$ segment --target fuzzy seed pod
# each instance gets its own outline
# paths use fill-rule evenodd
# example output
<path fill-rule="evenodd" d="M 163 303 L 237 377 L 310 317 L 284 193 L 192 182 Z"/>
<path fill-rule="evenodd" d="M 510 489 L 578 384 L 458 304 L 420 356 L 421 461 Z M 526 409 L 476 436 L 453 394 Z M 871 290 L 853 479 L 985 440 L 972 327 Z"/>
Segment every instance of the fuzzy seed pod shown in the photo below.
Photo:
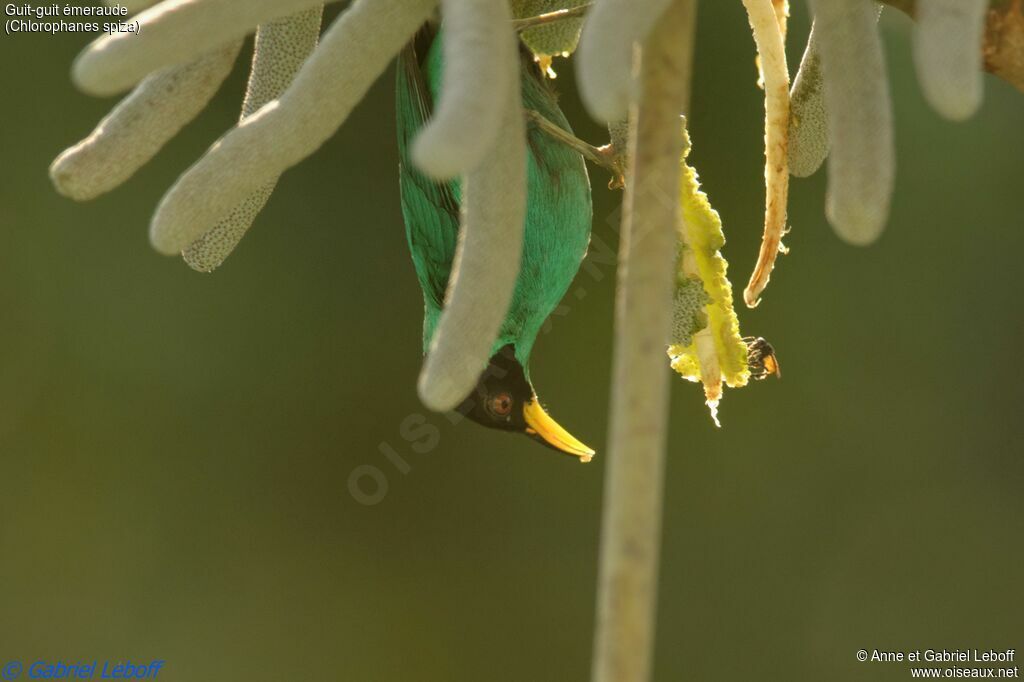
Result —
<path fill-rule="evenodd" d="M 254 56 L 241 116 L 243 120 L 283 93 L 318 42 L 323 8 L 319 7 L 260 26 L 256 35 Z M 268 200 L 277 182 L 276 177 L 234 208 L 229 215 L 191 244 L 183 253 L 183 258 L 190 267 L 200 272 L 210 272 L 220 265 L 235 248 Z"/>
<path fill-rule="evenodd" d="M 985 21 L 989 0 L 918 0 L 916 6 L 916 23 L 914 29 L 914 55 L 918 78 L 925 96 L 933 108 L 943 116 L 953 121 L 962 121 L 972 116 L 981 104 L 983 92 L 983 45 Z"/>
<path fill-rule="evenodd" d="M 320 45 L 302 67 L 289 88 L 278 98 L 245 119 L 219 141 L 177 181 L 160 202 L 150 228 L 150 240 L 157 250 L 168 255 L 177 254 L 256 192 L 319 148 L 338 128 L 407 41 L 432 14 L 436 4 L 433 0 L 355 0 L 324 34 Z M 369 35 L 375 36 L 371 42 L 364 38 Z"/>
<path fill-rule="evenodd" d="M 580 94 L 591 115 L 605 124 L 626 119 L 633 89 L 632 73 L 634 46 L 644 40 L 672 0 L 596 0 L 586 19 L 580 41 L 577 66 Z"/>
<path fill-rule="evenodd" d="M 866 245 L 875 241 L 881 234 L 888 218 L 895 176 L 895 159 L 891 105 L 884 56 L 876 22 L 876 10 L 872 3 L 857 0 L 809 0 L 814 15 L 815 29 L 820 32 L 819 49 L 822 64 L 831 149 L 828 159 L 829 176 L 826 197 L 826 216 L 839 236 L 850 244 Z"/>
<path fill-rule="evenodd" d="M 121 33 L 97 39 L 78 56 L 72 68 L 72 78 L 81 91 L 98 96 L 109 96 L 128 90 L 152 72 L 175 65 L 186 63 L 211 50 L 242 38 L 262 24 L 323 5 L 323 0 L 166 0 L 138 15 L 139 33 Z"/>
<path fill-rule="evenodd" d="M 813 26 L 790 94 L 791 106 L 790 110 L 788 160 L 790 174 L 797 177 L 808 177 L 817 171 L 827 156 L 829 149 L 828 126 L 828 113 L 825 107 L 824 90 L 820 59 L 817 47 L 817 35 Z"/>
<path fill-rule="evenodd" d="M 526 211 L 526 167 L 527 161 L 525 119 L 520 103 L 518 63 L 514 49 L 501 56 L 501 65 L 512 77 L 506 79 L 505 101 L 515 103 L 504 107 L 500 135 L 479 166 L 465 176 L 463 188 L 462 225 L 444 309 L 419 378 L 419 394 L 424 404 L 433 411 L 453 410 L 470 393 L 488 364 L 494 343 L 510 305 L 520 267 Z"/>
<path fill-rule="evenodd" d="M 80 201 L 92 199 L 119 186 L 150 160 L 183 127 L 202 111 L 228 75 L 237 57 L 242 43 L 237 42 L 212 52 L 189 64 L 167 68 L 148 77 L 104 118 L 87 138 L 62 153 L 50 166 L 50 176 L 57 190 L 65 196 Z"/>
<path fill-rule="evenodd" d="M 439 180 L 449 180 L 477 166 L 493 145 L 506 109 L 511 105 L 506 98 L 510 90 L 509 79 L 518 79 L 518 70 L 509 70 L 509 59 L 517 59 L 515 37 L 511 27 L 511 18 L 506 0 L 442 0 L 443 15 L 446 28 L 443 41 L 444 59 L 443 85 L 434 115 L 413 142 L 412 160 L 425 174 Z"/>

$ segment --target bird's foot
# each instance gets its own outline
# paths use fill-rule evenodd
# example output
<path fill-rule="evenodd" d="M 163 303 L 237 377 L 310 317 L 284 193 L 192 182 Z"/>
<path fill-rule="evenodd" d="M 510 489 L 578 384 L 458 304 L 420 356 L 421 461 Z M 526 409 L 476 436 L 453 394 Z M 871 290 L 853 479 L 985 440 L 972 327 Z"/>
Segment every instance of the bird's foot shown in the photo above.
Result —
<path fill-rule="evenodd" d="M 604 157 L 605 163 L 601 165 L 611 172 L 612 177 L 609 181 L 608 188 L 622 190 L 625 186 L 625 150 L 620 150 L 611 142 L 596 149 L 596 151 Z"/>
<path fill-rule="evenodd" d="M 584 141 L 553 123 L 537 111 L 526 110 L 528 121 L 554 140 L 573 149 L 582 155 L 586 160 L 607 170 L 613 175 L 609 183 L 609 189 L 622 189 L 624 185 L 624 170 L 623 163 L 624 155 L 611 144 L 596 147 Z"/>

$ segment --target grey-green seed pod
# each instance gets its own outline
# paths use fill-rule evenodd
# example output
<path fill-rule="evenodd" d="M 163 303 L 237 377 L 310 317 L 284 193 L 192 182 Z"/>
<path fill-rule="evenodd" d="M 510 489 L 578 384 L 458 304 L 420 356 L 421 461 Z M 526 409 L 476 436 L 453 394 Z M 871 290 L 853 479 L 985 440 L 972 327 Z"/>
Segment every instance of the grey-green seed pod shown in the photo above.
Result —
<path fill-rule="evenodd" d="M 159 6 L 140 15 L 138 33 L 121 33 L 98 38 L 77 57 L 72 68 L 72 78 L 81 91 L 97 96 L 108 96 L 128 90 L 154 71 L 189 62 L 214 49 L 244 37 L 259 25 L 322 5 L 324 0 L 245 0 L 239 3 L 232 0 L 164 0 Z"/>
<path fill-rule="evenodd" d="M 824 91 L 820 59 L 817 48 L 817 34 L 813 26 L 791 91 L 791 104 L 789 126 L 788 164 L 791 175 L 798 177 L 807 177 L 817 171 L 827 156 L 829 149 L 828 126 L 828 114 L 825 106 Z"/>
<path fill-rule="evenodd" d="M 671 4 L 673 0 L 595 0 L 585 23 L 576 60 L 577 77 L 581 98 L 591 115 L 601 122 L 608 123 L 626 118 L 633 93 L 633 65 L 634 45 L 643 42 Z"/>
<path fill-rule="evenodd" d="M 520 104 L 518 79 L 509 79 L 507 98 L 516 104 L 506 107 L 500 134 L 492 151 L 479 166 L 465 176 L 461 230 L 444 309 L 418 381 L 419 394 L 426 407 L 436 411 L 453 410 L 471 391 L 486 367 L 510 304 L 519 272 L 526 212 L 526 155 L 525 119 Z M 509 69 L 517 68 L 512 55 L 506 55 Z"/>
<path fill-rule="evenodd" d="M 253 60 L 241 116 L 242 120 L 282 94 L 290 84 L 299 69 L 316 46 L 319 38 L 323 7 L 321 6 L 260 26 L 257 32 Z M 275 178 L 234 208 L 229 215 L 185 249 L 182 255 L 187 264 L 197 271 L 210 272 L 219 266 L 236 247 L 268 200 L 277 182 Z"/>
<path fill-rule="evenodd" d="M 888 220 L 895 175 L 895 159 L 891 102 L 880 36 L 876 24 L 876 10 L 872 3 L 861 0 L 809 0 L 819 34 L 818 49 L 821 57 L 831 150 L 828 159 L 829 176 L 826 197 L 826 216 L 838 235 L 847 242 L 856 245 L 869 245 L 880 236 Z"/>
<path fill-rule="evenodd" d="M 62 153 L 50 166 L 50 176 L 57 190 L 65 196 L 80 201 L 90 200 L 119 186 L 156 155 L 159 150 L 201 111 L 215 94 L 231 70 L 241 47 L 241 42 L 233 42 L 184 65 L 168 67 L 147 77 L 102 120 L 88 137 Z"/>
<path fill-rule="evenodd" d="M 982 49 L 988 0 L 918 0 L 916 7 L 916 23 L 914 29 L 914 58 L 919 81 L 926 99 L 938 113 L 950 120 L 961 121 L 971 117 L 980 106 L 983 94 Z"/>
<path fill-rule="evenodd" d="M 288 89 L 225 135 L 171 187 L 159 204 L 150 226 L 150 241 L 159 252 L 175 256 L 255 192 L 318 149 L 335 132 L 404 45 L 435 10 L 435 0 L 355 0 L 322 36 L 320 45 L 305 63 Z M 375 35 L 374 41 L 360 40 L 367 35 Z"/>
<path fill-rule="evenodd" d="M 518 47 L 511 26 L 511 17 L 505 0 L 442 0 L 442 11 L 446 29 L 443 45 L 443 85 L 433 116 L 413 141 L 411 156 L 413 163 L 429 176 L 444 182 L 466 173 L 478 165 L 494 145 L 499 132 L 505 109 L 512 104 L 505 99 L 510 90 L 509 81 L 518 79 L 518 70 L 510 67 L 510 60 L 515 63 Z"/>

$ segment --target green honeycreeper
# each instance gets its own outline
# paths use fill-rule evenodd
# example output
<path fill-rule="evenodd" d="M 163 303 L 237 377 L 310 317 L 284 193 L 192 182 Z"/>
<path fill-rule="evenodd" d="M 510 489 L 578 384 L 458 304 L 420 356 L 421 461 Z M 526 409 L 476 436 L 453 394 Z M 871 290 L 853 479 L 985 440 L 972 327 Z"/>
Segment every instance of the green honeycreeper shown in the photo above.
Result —
<path fill-rule="evenodd" d="M 510 308 L 495 341 L 489 367 L 457 410 L 472 420 L 490 428 L 523 433 L 552 448 L 588 461 L 595 453 L 558 424 L 542 409 L 529 377 L 529 358 L 540 328 L 567 291 L 588 249 L 592 218 L 590 183 L 582 154 L 529 123 L 528 128 L 528 201 L 521 266 Z M 429 117 L 440 86 L 442 67 L 441 33 L 427 25 L 401 55 L 397 70 L 396 114 L 400 160 L 401 203 L 409 247 L 425 304 L 422 347 L 426 353 L 440 317 L 458 241 L 460 182 L 439 183 L 424 176 L 411 163 L 409 153 L 413 138 Z M 526 50 L 521 50 L 521 89 L 523 106 L 571 135 L 571 129 L 550 88 Z"/>

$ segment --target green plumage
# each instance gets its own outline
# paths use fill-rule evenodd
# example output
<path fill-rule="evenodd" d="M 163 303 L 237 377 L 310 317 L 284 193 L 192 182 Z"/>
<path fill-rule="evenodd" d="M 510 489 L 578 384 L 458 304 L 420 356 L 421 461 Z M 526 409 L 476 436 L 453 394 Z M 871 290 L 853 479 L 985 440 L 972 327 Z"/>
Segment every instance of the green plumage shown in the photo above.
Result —
<path fill-rule="evenodd" d="M 507 344 L 513 344 L 516 358 L 527 373 L 529 356 L 542 325 L 567 291 L 587 250 L 592 220 L 590 184 L 582 155 L 550 138 L 537 128 L 528 124 L 528 201 L 521 269 L 510 308 L 492 351 L 496 353 Z M 458 240 L 460 187 L 458 182 L 438 183 L 425 177 L 410 163 L 409 152 L 414 136 L 427 120 L 440 87 L 442 60 L 440 33 L 435 39 L 426 28 L 414 44 L 404 51 L 398 65 L 396 107 L 399 149 L 402 208 L 410 250 L 425 302 L 423 344 L 425 352 L 433 336 L 442 308 Z M 572 131 L 548 85 L 543 81 L 531 58 L 522 55 L 522 105 L 537 112 L 566 131 Z"/>

